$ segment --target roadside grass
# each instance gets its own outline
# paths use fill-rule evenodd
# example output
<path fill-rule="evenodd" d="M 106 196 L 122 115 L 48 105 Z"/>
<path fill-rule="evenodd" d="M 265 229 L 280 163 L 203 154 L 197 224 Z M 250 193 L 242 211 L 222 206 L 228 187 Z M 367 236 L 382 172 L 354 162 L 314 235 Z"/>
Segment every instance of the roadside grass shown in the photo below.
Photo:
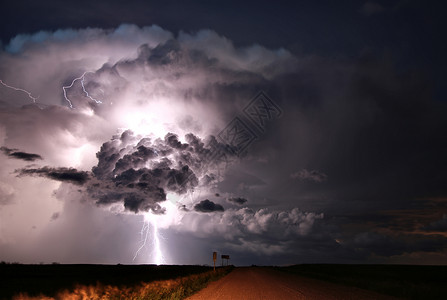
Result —
<path fill-rule="evenodd" d="M 327 264 L 305 264 L 286 267 L 279 267 L 276 269 L 299 275 L 327 281 L 348 286 L 352 286 L 377 292 L 383 294 L 400 298 L 409 299 L 447 299 L 447 266 L 429 266 L 407 265 L 349 265 Z"/>
<path fill-rule="evenodd" d="M 54 289 L 50 292 L 41 292 L 47 289 L 40 289 L 40 292 L 34 287 L 30 293 L 26 291 L 25 287 L 19 292 L 6 298 L 0 297 L 2 299 L 27 300 L 60 300 L 64 299 L 73 300 L 90 299 L 88 300 L 110 299 L 114 300 L 123 299 L 139 300 L 148 299 L 170 299 L 172 300 L 183 299 L 191 295 L 207 286 L 207 284 L 224 276 L 232 270 L 233 267 L 217 268 L 215 272 L 210 267 L 190 266 L 146 266 L 152 280 L 150 281 L 142 280 L 136 284 L 135 278 L 130 281 L 124 275 L 120 280 L 112 276 L 114 278 L 106 278 L 102 281 L 98 279 L 95 284 L 79 284 L 77 280 L 69 287 Z M 120 266 L 130 270 L 141 266 Z M 106 268 L 114 266 L 96 266 L 96 270 Z M 82 266 L 77 266 L 78 274 L 81 274 Z M 193 274 L 185 275 L 185 273 L 192 272 Z M 83 266 L 87 268 L 91 268 L 94 266 Z M 163 279 L 153 279 L 158 277 Z M 51 284 L 50 280 L 46 284 Z M 140 270 L 139 274 L 144 273 Z M 170 274 L 167 274 L 167 268 Z"/>

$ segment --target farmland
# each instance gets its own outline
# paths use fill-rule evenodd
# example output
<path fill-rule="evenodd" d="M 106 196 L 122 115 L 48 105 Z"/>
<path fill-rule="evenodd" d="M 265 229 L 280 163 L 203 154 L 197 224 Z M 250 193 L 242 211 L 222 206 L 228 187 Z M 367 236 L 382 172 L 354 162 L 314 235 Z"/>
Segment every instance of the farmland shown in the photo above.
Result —
<path fill-rule="evenodd" d="M 75 299 L 109 299 L 113 298 L 140 299 L 181 299 L 204 287 L 209 282 L 227 274 L 232 268 L 218 268 L 214 273 L 211 267 L 201 266 L 180 266 L 164 265 L 160 266 L 150 265 L 61 265 L 57 264 L 43 265 L 0 264 L 0 275 L 3 279 L 0 283 L 0 299 L 10 299 L 14 296 L 21 295 L 20 299 L 43 299 L 61 299 L 71 297 Z"/>

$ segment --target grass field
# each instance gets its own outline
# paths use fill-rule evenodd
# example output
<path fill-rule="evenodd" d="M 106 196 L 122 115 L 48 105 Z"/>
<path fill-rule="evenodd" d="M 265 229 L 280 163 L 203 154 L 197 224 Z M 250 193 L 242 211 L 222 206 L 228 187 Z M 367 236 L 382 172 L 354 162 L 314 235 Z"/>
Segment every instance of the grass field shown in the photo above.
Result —
<path fill-rule="evenodd" d="M 231 271 L 231 267 L 225 268 L 217 268 L 215 273 L 211 267 L 199 266 L 183 266 L 125 265 L 38 265 L 0 264 L 0 299 L 98 299 L 182 299 L 205 287 L 208 283 L 221 277 Z"/>
<path fill-rule="evenodd" d="M 406 299 L 447 299 L 447 266 L 427 266 L 405 265 L 348 265 L 326 264 L 304 264 L 277 268 L 280 270 L 331 282 L 370 290 L 388 295 Z"/>

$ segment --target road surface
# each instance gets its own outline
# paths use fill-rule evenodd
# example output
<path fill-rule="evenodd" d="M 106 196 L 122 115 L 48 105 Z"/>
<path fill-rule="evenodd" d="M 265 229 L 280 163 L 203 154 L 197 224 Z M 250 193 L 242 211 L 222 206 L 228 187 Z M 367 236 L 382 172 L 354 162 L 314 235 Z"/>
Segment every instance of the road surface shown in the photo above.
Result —
<path fill-rule="evenodd" d="M 186 300 L 238 299 L 236 300 L 249 299 L 257 300 L 260 299 L 328 299 L 397 299 L 372 292 L 352 287 L 348 287 L 314 279 L 302 277 L 268 268 L 256 267 L 245 268 L 235 268 L 231 273 L 217 281 L 211 283 L 207 287 Z"/>

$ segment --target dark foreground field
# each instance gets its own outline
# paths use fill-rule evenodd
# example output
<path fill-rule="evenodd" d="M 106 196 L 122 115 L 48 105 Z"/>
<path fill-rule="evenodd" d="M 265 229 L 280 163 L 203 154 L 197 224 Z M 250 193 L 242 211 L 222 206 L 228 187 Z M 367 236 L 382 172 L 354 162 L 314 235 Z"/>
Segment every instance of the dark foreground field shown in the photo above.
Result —
<path fill-rule="evenodd" d="M 447 266 L 427 266 L 405 265 L 362 265 L 310 264 L 308 265 L 298 265 L 278 268 L 279 270 L 289 272 L 297 275 L 309 277 L 343 285 L 356 287 L 373 291 L 383 294 L 406 299 L 447 299 Z"/>
<path fill-rule="evenodd" d="M 284 294 L 289 299 L 306 299 L 310 297 L 314 299 L 346 299 L 346 295 L 353 299 L 382 299 L 381 294 L 407 299 L 447 299 L 447 266 L 370 265 L 296 265 L 287 267 L 238 268 L 228 276 L 210 285 L 212 297 L 204 292 L 204 298 L 199 294 L 193 297 L 200 299 L 224 299 L 228 293 L 238 292 L 242 299 L 249 294 L 250 287 L 255 295 L 270 295 L 272 299 L 284 299 Z M 10 299 L 20 294 L 20 299 L 177 299 L 182 299 L 191 295 L 230 272 L 232 268 L 218 268 L 218 272 L 213 272 L 211 267 L 197 266 L 112 265 L 36 265 L 0 264 L 0 299 Z M 372 291 L 380 294 L 370 294 L 361 289 Z"/>
<path fill-rule="evenodd" d="M 23 294 L 32 297 L 38 297 L 43 295 L 51 297 L 55 297 L 61 291 L 68 291 L 79 290 L 79 286 L 86 287 L 91 286 L 95 287 L 102 286 L 100 287 L 108 286 L 110 290 L 132 290 L 141 289 L 141 283 L 172 280 L 167 284 L 171 287 L 177 283 L 171 281 L 182 277 L 181 281 L 191 287 L 191 290 L 181 292 L 185 295 L 191 294 L 195 290 L 203 288 L 206 283 L 214 279 L 211 267 L 201 266 L 179 266 L 165 265 L 161 266 L 147 265 L 58 265 L 60 264 L 44 265 L 0 264 L 0 299 L 11 299 L 14 295 Z M 223 272 L 218 268 L 220 277 L 228 271 Z M 166 288 L 159 285 L 159 290 Z"/>

